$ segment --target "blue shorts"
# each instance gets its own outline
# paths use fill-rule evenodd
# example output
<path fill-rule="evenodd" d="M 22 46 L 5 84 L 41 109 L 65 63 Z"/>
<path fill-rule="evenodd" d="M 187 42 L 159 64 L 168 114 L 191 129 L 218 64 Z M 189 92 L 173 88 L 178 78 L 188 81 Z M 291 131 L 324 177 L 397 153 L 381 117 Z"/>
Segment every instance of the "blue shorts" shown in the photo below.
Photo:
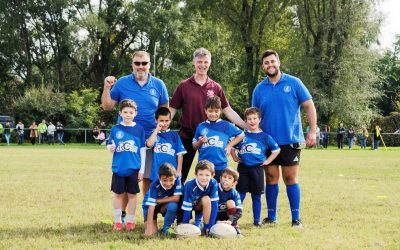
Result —
<path fill-rule="evenodd" d="M 134 170 L 131 175 L 123 177 L 119 176 L 114 173 L 113 172 L 112 178 L 111 189 L 114 193 L 119 194 L 126 193 L 135 194 L 140 192 L 140 189 L 138 183 L 138 176 L 139 170 Z"/>
<path fill-rule="evenodd" d="M 244 164 L 240 163 L 239 164 L 237 169 L 239 173 L 239 179 L 236 188 L 239 193 L 246 193 L 248 192 L 252 194 L 263 194 L 264 192 L 264 182 L 265 184 L 264 177 L 264 167 L 262 166 L 245 166 Z"/>

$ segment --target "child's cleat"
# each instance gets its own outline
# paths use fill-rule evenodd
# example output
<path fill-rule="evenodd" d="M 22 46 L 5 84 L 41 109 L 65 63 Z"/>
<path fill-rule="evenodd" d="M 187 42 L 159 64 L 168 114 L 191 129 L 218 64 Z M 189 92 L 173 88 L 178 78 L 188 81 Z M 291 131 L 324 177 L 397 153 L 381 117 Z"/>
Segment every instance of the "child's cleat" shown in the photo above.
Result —
<path fill-rule="evenodd" d="M 237 237 L 239 238 L 243 238 L 244 237 L 241 233 L 241 231 L 237 225 L 236 227 L 234 227 L 237 233 Z"/>
<path fill-rule="evenodd" d="M 125 226 L 126 230 L 131 231 L 129 230 L 134 230 L 136 225 L 134 224 L 136 223 L 128 222 L 127 222 Z"/>
<path fill-rule="evenodd" d="M 300 220 L 295 220 L 293 221 L 292 222 L 292 227 L 295 228 L 299 228 L 299 229 L 303 228 L 303 225 Z"/>
<path fill-rule="evenodd" d="M 271 219 L 267 217 L 268 218 L 264 218 L 262 222 L 262 225 L 269 226 L 274 226 L 276 225 L 276 221 Z"/>
<path fill-rule="evenodd" d="M 166 229 L 168 230 L 163 230 L 161 231 L 162 235 L 169 237 L 174 236 L 174 230 L 171 228 Z"/>
<path fill-rule="evenodd" d="M 194 225 L 200 229 L 200 230 L 203 228 L 203 224 L 200 220 L 200 222 L 196 222 L 195 220 Z"/>
<path fill-rule="evenodd" d="M 256 227 L 261 227 L 264 226 L 260 223 L 254 223 L 252 224 Z"/>
<path fill-rule="evenodd" d="M 121 231 L 123 228 L 123 224 L 120 222 L 115 222 L 113 228 L 113 229 L 117 231 Z"/>

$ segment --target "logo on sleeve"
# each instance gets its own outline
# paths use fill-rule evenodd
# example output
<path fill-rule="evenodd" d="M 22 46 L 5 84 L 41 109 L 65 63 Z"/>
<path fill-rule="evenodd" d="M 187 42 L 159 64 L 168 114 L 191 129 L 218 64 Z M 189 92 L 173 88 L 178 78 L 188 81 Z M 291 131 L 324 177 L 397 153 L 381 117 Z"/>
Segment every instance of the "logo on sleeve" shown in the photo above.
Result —
<path fill-rule="evenodd" d="M 215 94 L 213 90 L 212 89 L 208 89 L 210 90 L 207 90 L 207 97 L 213 97 Z"/>
<path fill-rule="evenodd" d="M 116 138 L 118 139 L 122 139 L 124 135 L 124 132 L 120 131 L 119 130 L 116 134 Z"/>

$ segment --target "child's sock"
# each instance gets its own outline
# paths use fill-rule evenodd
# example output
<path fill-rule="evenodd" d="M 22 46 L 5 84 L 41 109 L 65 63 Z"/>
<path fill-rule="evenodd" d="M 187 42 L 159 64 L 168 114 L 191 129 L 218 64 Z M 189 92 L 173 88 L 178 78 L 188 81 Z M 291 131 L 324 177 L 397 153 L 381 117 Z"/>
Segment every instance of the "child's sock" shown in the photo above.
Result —
<path fill-rule="evenodd" d="M 201 226 L 203 214 L 202 211 L 195 211 L 195 218 L 194 225 L 198 226 L 199 227 Z"/>
<path fill-rule="evenodd" d="M 167 210 L 165 216 L 164 220 L 163 231 L 165 232 L 170 228 L 173 223 L 175 219 L 178 207 L 178 203 L 174 202 L 169 202 L 166 207 Z"/>
<path fill-rule="evenodd" d="M 287 195 L 289 200 L 292 216 L 292 221 L 301 219 L 300 218 L 300 188 L 299 184 L 296 184 L 292 185 L 287 185 L 286 187 Z"/>
<path fill-rule="evenodd" d="M 127 214 L 126 218 L 126 222 L 129 223 L 134 223 L 135 219 L 135 215 L 131 214 Z"/>
<path fill-rule="evenodd" d="M 119 222 L 119 223 L 123 222 L 121 220 L 122 210 L 120 209 L 114 209 L 114 222 Z"/>
<path fill-rule="evenodd" d="M 254 224 L 258 224 L 260 223 L 261 215 L 261 210 L 262 206 L 261 199 L 261 194 L 251 194 L 252 200 L 253 218 L 253 220 Z"/>
<path fill-rule="evenodd" d="M 276 221 L 277 206 L 277 202 L 279 191 L 279 185 L 277 184 L 273 184 L 271 185 L 267 184 L 265 190 L 266 199 L 268 212 L 268 218 L 274 221 Z"/>

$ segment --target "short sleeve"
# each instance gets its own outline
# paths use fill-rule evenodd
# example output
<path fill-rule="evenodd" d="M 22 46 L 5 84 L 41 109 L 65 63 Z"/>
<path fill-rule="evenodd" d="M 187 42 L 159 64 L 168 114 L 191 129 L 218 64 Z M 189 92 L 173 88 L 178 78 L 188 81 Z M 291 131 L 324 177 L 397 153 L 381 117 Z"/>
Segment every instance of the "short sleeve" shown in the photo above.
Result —
<path fill-rule="evenodd" d="M 182 108 L 182 83 L 180 83 L 176 88 L 173 94 L 170 104 L 171 107 L 175 109 L 179 109 Z"/>

